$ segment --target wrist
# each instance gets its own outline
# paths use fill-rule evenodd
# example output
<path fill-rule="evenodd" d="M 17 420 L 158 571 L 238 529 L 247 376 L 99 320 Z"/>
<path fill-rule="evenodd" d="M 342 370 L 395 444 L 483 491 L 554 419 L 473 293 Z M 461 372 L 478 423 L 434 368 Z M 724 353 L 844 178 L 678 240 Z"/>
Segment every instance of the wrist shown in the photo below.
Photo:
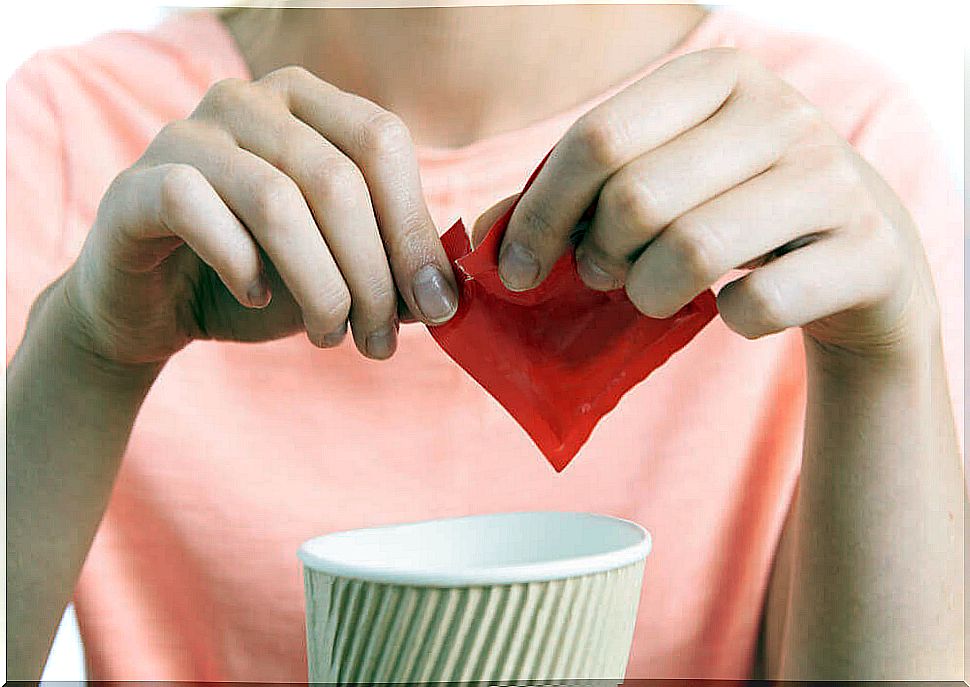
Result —
<path fill-rule="evenodd" d="M 863 461 L 870 468 L 885 467 L 887 461 L 907 445 L 934 446 L 952 425 L 939 320 L 932 309 L 926 309 L 920 318 L 911 320 L 889 344 L 887 338 L 882 345 L 844 347 L 828 345 L 805 335 L 805 350 L 808 374 L 805 467 L 816 462 L 812 457 L 835 456 L 847 466 Z M 822 445 L 834 441 L 843 447 L 838 450 L 819 450 Z M 935 448 L 914 452 L 923 455 L 940 454 Z"/>
<path fill-rule="evenodd" d="M 163 368 L 164 362 L 133 363 L 118 361 L 104 354 L 97 345 L 90 321 L 85 317 L 72 297 L 70 285 L 73 277 L 70 270 L 49 286 L 39 297 L 32 308 L 28 321 L 27 330 L 21 348 L 48 349 L 59 368 L 78 381 L 118 391 L 129 390 L 137 393 L 146 392 Z"/>
<path fill-rule="evenodd" d="M 824 375 L 849 378 L 861 374 L 867 377 L 893 376 L 902 373 L 909 376 L 916 369 L 926 366 L 941 349 L 941 320 L 935 298 L 931 290 L 927 296 L 921 289 L 913 289 L 902 305 L 885 304 L 881 307 L 877 306 L 867 312 L 847 313 L 839 317 L 858 319 L 860 326 L 847 328 L 856 332 L 852 336 L 816 337 L 810 329 L 804 330 L 807 362 L 810 371 Z M 877 326 L 865 325 L 866 321 L 882 323 Z"/>

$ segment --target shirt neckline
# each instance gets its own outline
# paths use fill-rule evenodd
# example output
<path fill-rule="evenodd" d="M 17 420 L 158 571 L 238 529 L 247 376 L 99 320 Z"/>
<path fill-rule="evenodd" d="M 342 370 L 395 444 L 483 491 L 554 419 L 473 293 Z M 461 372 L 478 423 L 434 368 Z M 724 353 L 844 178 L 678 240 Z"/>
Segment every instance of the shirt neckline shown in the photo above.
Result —
<path fill-rule="evenodd" d="M 587 100 L 518 128 L 495 133 L 461 146 L 450 147 L 421 144 L 415 146 L 417 158 L 422 168 L 429 172 L 441 167 L 491 167 L 490 161 L 507 159 L 508 151 L 524 146 L 531 148 L 538 141 L 547 146 L 550 133 L 561 134 L 581 115 L 642 78 L 664 63 L 681 55 L 715 44 L 723 31 L 725 9 L 709 6 L 706 13 L 678 44 L 626 78 Z M 200 10 L 171 17 L 158 31 L 172 42 L 178 42 L 192 54 L 212 55 L 210 67 L 217 77 L 234 76 L 247 79 L 252 78 L 249 68 L 226 25 L 210 11 Z M 188 34 L 182 34 L 175 25 L 184 22 L 190 23 Z M 213 51 L 213 40 L 222 45 L 226 50 Z"/>
<path fill-rule="evenodd" d="M 456 160 L 482 156 L 496 150 L 507 151 L 513 141 L 532 140 L 541 132 L 563 127 L 563 123 L 570 124 L 586 112 L 639 80 L 669 60 L 692 51 L 699 45 L 706 45 L 709 36 L 716 32 L 714 14 L 720 16 L 721 10 L 709 7 L 704 16 L 674 47 L 643 66 L 632 74 L 588 99 L 518 128 L 495 133 L 461 146 L 449 147 L 423 144 L 416 146 L 418 157 L 432 163 L 437 161 L 452 162 Z"/>

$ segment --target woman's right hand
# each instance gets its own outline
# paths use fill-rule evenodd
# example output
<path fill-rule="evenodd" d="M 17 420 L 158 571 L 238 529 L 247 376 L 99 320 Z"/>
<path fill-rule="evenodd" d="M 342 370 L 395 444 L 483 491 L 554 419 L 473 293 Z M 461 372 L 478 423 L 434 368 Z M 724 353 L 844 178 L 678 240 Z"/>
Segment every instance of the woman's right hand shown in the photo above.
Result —
<path fill-rule="evenodd" d="M 137 162 L 114 180 L 98 208 L 97 218 L 78 259 L 62 280 L 63 292 L 86 343 L 101 357 L 125 364 L 162 362 L 194 339 L 257 341 L 275 339 L 304 329 L 314 345 L 332 348 L 343 340 L 349 321 L 357 348 L 369 358 L 385 359 L 395 351 L 399 319 L 414 317 L 432 325 L 448 320 L 458 307 L 454 277 L 423 198 L 415 154 L 407 129 L 396 116 L 368 101 L 327 84 L 299 67 L 286 67 L 253 82 L 230 80 L 215 83 L 189 118 L 166 125 Z"/>

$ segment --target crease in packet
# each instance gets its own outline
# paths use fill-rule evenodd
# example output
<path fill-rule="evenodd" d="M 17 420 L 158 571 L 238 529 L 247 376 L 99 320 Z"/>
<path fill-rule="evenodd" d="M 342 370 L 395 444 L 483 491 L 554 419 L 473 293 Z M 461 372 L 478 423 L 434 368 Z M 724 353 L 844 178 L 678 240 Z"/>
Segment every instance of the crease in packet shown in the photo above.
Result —
<path fill-rule="evenodd" d="M 473 251 L 462 220 L 458 220 L 441 238 L 459 284 L 459 308 L 451 321 L 428 329 L 439 346 L 505 408 L 527 433 L 555 470 L 561 473 L 585 443 L 601 418 L 615 407 L 622 396 L 685 345 L 717 314 L 715 295 L 708 289 L 670 318 L 658 319 L 643 316 L 631 303 L 622 289 L 606 292 L 592 291 L 579 279 L 573 250 L 568 250 L 554 266 L 546 280 L 533 290 L 518 293 L 507 290 L 497 274 L 498 252 L 515 203 L 492 226 L 483 240 Z M 544 159 L 525 185 L 526 190 L 543 166 Z"/>

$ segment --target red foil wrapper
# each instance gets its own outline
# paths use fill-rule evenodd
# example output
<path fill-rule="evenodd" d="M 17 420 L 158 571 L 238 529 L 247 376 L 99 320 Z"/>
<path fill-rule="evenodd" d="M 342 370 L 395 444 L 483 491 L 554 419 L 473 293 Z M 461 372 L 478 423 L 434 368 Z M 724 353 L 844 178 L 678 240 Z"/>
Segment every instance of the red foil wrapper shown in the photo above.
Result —
<path fill-rule="evenodd" d="M 514 204 L 491 228 L 480 245 L 472 251 L 465 228 L 459 219 L 441 238 L 453 266 L 460 290 L 458 312 L 448 323 L 429 328 L 431 334 L 444 351 L 502 405 L 523 428 L 558 473 L 564 469 L 588 439 L 598 421 L 616 405 L 622 396 L 691 340 L 717 313 L 714 294 L 708 289 L 670 318 L 656 319 L 644 316 L 633 306 L 622 289 L 603 293 L 587 288 L 579 278 L 573 249 L 562 255 L 543 284 L 528 292 L 510 292 L 500 280 L 497 269 L 499 250 Z M 527 189 L 541 168 L 541 164 L 526 184 Z"/>

